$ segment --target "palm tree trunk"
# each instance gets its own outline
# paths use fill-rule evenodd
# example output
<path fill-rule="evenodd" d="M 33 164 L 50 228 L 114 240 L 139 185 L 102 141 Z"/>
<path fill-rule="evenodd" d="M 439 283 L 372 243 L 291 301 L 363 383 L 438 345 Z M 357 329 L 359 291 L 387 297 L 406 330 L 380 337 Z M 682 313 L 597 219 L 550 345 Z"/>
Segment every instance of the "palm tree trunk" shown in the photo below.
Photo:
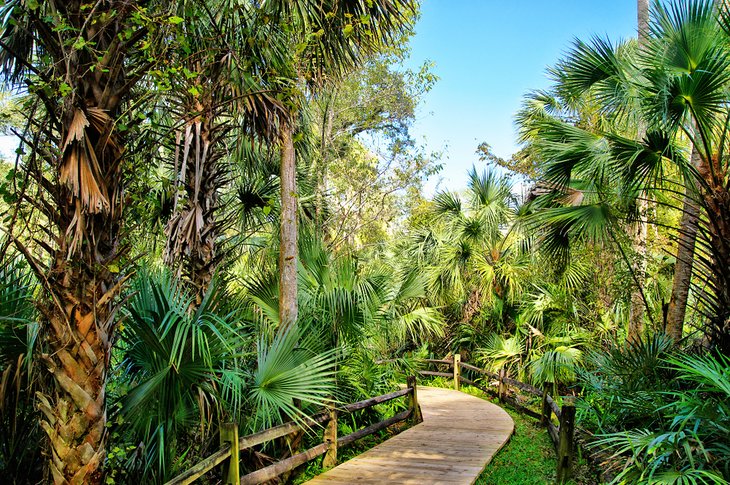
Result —
<path fill-rule="evenodd" d="M 178 267 L 178 276 L 184 275 L 192 285 L 196 295 L 195 304 L 200 304 L 212 280 L 219 260 L 217 242 L 219 227 L 217 218 L 219 206 L 218 187 L 222 184 L 221 179 L 224 173 L 218 165 L 224 153 L 219 147 L 225 130 L 224 126 L 217 122 L 217 115 L 211 107 L 213 100 L 209 99 L 206 107 L 198 103 L 194 111 L 201 114 L 185 126 L 184 132 L 178 135 L 174 166 L 176 174 L 176 184 L 184 186 L 185 196 L 183 200 L 179 200 L 179 189 L 176 193 L 173 213 L 165 229 L 167 239 L 164 255 L 165 263 L 172 268 Z"/>
<path fill-rule="evenodd" d="M 711 194 L 705 198 L 705 206 L 708 216 L 708 224 L 709 240 L 711 247 L 710 269 L 711 287 L 715 293 L 714 302 L 716 306 L 716 313 L 712 315 L 709 325 L 705 332 L 711 345 L 715 350 L 724 355 L 730 355 L 730 194 L 722 181 L 726 180 L 726 176 L 720 176 L 714 185 Z"/>
<path fill-rule="evenodd" d="M 700 209 L 689 192 L 690 188 L 686 188 L 679 228 L 678 245 L 670 301 L 666 316 L 665 331 L 676 343 L 681 340 L 683 333 L 683 328 L 689 291 L 693 269 L 693 264 Z M 691 162 L 695 168 L 702 166 L 702 160 L 697 148 L 693 146 L 691 156 Z"/>
<path fill-rule="evenodd" d="M 105 387 L 115 329 L 116 299 L 127 277 L 121 267 L 129 246 L 122 243 L 126 177 L 123 170 L 129 152 L 119 128 L 127 119 L 118 119 L 133 86 L 153 65 L 130 62 L 140 45 L 149 45 L 160 32 L 141 26 L 137 18 L 138 6 L 134 1 L 87 2 L 63 2 L 18 2 L 1 22 L 2 26 L 15 25 L 12 30 L 35 40 L 28 53 L 4 52 L 16 65 L 31 66 L 48 85 L 27 91 L 43 108 L 43 114 L 30 119 L 31 150 L 23 165 L 37 188 L 19 201 L 43 210 L 48 238 L 36 241 L 49 256 L 41 261 L 16 238 L 14 242 L 42 283 L 43 292 L 39 297 L 40 324 L 49 352 L 41 357 L 54 383 L 53 389 L 37 395 L 42 427 L 49 438 L 48 469 L 56 484 L 101 484 L 107 437 Z M 36 73 L 25 80 L 32 86 L 36 85 Z M 76 44 L 85 38 L 88 42 L 84 47 Z M 149 12 L 150 18 L 156 18 L 157 13 Z"/>
<path fill-rule="evenodd" d="M 627 339 L 630 342 L 636 342 L 640 340 L 644 333 L 644 317 L 646 305 L 644 298 L 644 294 L 640 286 L 644 284 L 646 277 L 647 262 L 646 258 L 647 250 L 647 245 L 648 225 L 646 220 L 648 211 L 648 202 L 643 199 L 638 202 L 639 219 L 636 223 L 633 235 L 633 244 L 636 257 L 636 262 L 633 270 L 635 274 L 636 284 L 631 293 L 631 298 L 629 320 L 629 325 Z"/>
<path fill-rule="evenodd" d="M 281 188 L 281 215 L 280 238 L 279 270 L 280 274 L 279 285 L 279 317 L 281 326 L 284 330 L 296 322 L 298 310 L 297 299 L 297 207 L 296 164 L 295 151 L 293 143 L 293 131 L 291 121 L 282 123 L 280 136 L 281 150 L 281 166 L 280 170 Z"/>
<path fill-rule="evenodd" d="M 121 141 L 113 130 L 112 118 L 105 115 L 103 122 L 91 123 L 85 129 L 82 138 L 67 144 L 57 176 L 58 184 L 49 187 L 53 199 L 60 203 L 52 218 L 57 224 L 55 247 L 46 246 L 51 256 L 47 271 L 18 241 L 19 247 L 43 282 L 47 294 L 38 305 L 43 318 L 49 352 L 42 357 L 55 383 L 53 391 L 46 395 L 38 393 L 38 406 L 44 417 L 40 424 L 49 437 L 51 450 L 48 465 L 55 484 L 75 484 L 100 483 L 106 443 L 106 416 L 105 385 L 114 334 L 116 306 L 114 301 L 125 279 L 118 268 L 125 249 L 120 237 L 123 214 L 123 179 L 121 172 L 122 149 Z M 98 162 L 98 179 L 93 183 L 86 179 L 76 186 L 65 168 L 88 162 L 93 158 Z M 90 203 L 89 192 L 94 184 L 98 184 L 100 197 L 98 207 Z M 94 113 L 94 107 L 87 106 L 82 108 L 74 108 L 75 114 L 66 116 L 65 120 L 74 120 L 80 112 Z M 72 127 L 79 122 L 67 121 L 62 138 L 69 140 Z M 103 138 L 107 143 L 96 143 Z"/>
<path fill-rule="evenodd" d="M 55 303 L 47 302 L 39 306 L 48 323 L 48 341 L 50 353 L 43 356 L 56 385 L 52 396 L 38 394 L 39 408 L 45 417 L 40 424 L 49 437 L 52 459 L 47 462 L 55 484 L 101 483 L 101 466 L 104 460 L 106 437 L 106 417 L 105 394 L 106 370 L 110 357 L 114 312 L 107 300 L 115 293 L 115 280 L 108 271 L 95 271 L 77 258 L 67 261 L 61 256 L 55 260 L 50 273 L 58 275 L 48 282 L 54 287 Z"/>

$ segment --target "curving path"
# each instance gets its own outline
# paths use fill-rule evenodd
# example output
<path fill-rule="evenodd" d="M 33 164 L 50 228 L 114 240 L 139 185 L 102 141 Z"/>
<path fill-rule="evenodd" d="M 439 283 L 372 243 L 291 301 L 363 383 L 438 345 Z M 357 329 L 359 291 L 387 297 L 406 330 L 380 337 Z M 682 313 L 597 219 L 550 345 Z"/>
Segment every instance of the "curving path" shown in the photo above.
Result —
<path fill-rule="evenodd" d="M 306 484 L 417 484 L 421 485 L 442 484 L 472 484 L 499 449 L 507 442 L 514 429 L 514 424 L 510 416 L 498 406 L 473 396 L 453 390 L 420 386 L 417 391 L 424 421 L 376 446 L 354 458 L 316 477 Z"/>

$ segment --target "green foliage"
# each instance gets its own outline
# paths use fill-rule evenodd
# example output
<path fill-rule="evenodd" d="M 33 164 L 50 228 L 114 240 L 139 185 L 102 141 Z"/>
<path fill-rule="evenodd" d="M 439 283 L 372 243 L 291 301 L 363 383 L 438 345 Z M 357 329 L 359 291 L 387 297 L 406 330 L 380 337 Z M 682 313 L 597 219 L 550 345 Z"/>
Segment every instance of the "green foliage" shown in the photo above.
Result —
<path fill-rule="evenodd" d="M 145 444 L 145 471 L 159 479 L 170 476 L 177 453 L 186 453 L 184 439 L 197 424 L 203 438 L 209 431 L 210 426 L 228 416 L 240 416 L 244 402 L 245 379 L 240 361 L 246 342 L 235 312 L 225 310 L 225 292 L 218 286 L 213 284 L 198 309 L 191 309 L 192 297 L 180 283 L 166 272 L 142 272 L 133 285 L 134 293 L 127 307 L 122 334 L 119 382 L 121 404 L 120 417 Z"/>
<path fill-rule="evenodd" d="M 615 343 L 603 351 L 597 351 L 589 355 L 588 370 L 580 373 L 580 378 L 585 389 L 583 399 L 578 402 L 581 412 L 581 423 L 604 432 L 609 432 L 632 427 L 656 421 L 658 412 L 663 407 L 663 401 L 653 391 L 661 389 L 669 389 L 674 387 L 671 377 L 663 366 L 663 359 L 671 355 L 672 343 L 670 339 L 660 333 L 650 338 L 633 343 L 619 344 Z"/>
<path fill-rule="evenodd" d="M 36 289 L 36 282 L 27 266 L 18 258 L 6 258 L 7 263 L 0 268 L 0 430 L 0 474 L 10 481 L 39 480 L 42 474 L 41 460 L 44 441 L 34 401 L 35 391 L 41 388 L 43 379 L 38 370 L 35 354 L 40 345 L 36 311 L 33 302 L 33 295 Z"/>
<path fill-rule="evenodd" d="M 664 357 L 660 365 L 669 375 L 660 385 L 645 391 L 643 395 L 623 396 L 623 408 L 632 408 L 637 420 L 627 430 L 599 435 L 596 445 L 610 450 L 625 463 L 615 479 L 616 483 L 708 484 L 727 483 L 730 478 L 730 447 L 727 442 L 730 431 L 730 362 L 726 356 L 684 356 Z M 641 413 L 648 398 L 656 404 L 648 412 Z"/>
<path fill-rule="evenodd" d="M 270 344 L 261 336 L 258 343 L 258 363 L 250 393 L 253 405 L 256 412 L 253 425 L 257 429 L 264 429 L 291 419 L 299 420 L 306 409 L 322 407 L 327 403 L 334 392 L 334 367 L 336 355 L 332 350 L 319 354 L 314 349 L 321 348 L 321 340 L 315 332 L 300 331 L 295 325 L 287 329 L 279 332 Z"/>

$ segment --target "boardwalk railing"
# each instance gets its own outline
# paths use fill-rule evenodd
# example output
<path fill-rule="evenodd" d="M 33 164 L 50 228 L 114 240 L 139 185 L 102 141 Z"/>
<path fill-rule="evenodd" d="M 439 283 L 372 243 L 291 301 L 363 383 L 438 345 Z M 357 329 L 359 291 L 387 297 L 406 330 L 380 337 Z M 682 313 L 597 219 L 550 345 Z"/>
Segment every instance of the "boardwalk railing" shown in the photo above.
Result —
<path fill-rule="evenodd" d="M 547 391 L 551 384 L 546 384 L 543 390 L 529 384 L 507 377 L 506 369 L 501 369 L 497 374 L 461 361 L 460 354 L 454 354 L 453 359 L 425 359 L 421 362 L 446 367 L 449 372 L 422 370 L 418 373 L 424 376 L 439 376 L 453 379 L 455 389 L 459 390 L 462 383 L 475 387 L 499 398 L 500 402 L 506 402 L 519 411 L 538 419 L 545 426 L 556 448 L 557 456 L 557 483 L 563 483 L 570 477 L 575 439 L 575 414 L 574 397 L 564 395 L 562 407 L 558 406 L 555 400 Z M 516 388 L 531 395 L 538 396 L 542 399 L 541 411 L 537 412 L 528 408 L 511 396 L 508 391 L 510 387 Z M 482 376 L 490 382 L 486 385 L 463 376 L 463 370 Z M 558 422 L 557 427 L 553 419 L 553 414 Z"/>
<path fill-rule="evenodd" d="M 184 485 L 192 483 L 219 465 L 224 464 L 223 484 L 246 485 L 260 484 L 282 475 L 319 456 L 324 455 L 323 464 L 324 468 L 336 465 L 338 447 L 345 446 L 364 437 L 408 419 L 414 424 L 422 421 L 420 409 L 418 405 L 416 381 L 415 376 L 407 378 L 407 388 L 340 407 L 330 406 L 327 410 L 306 418 L 301 422 L 290 422 L 253 434 L 239 438 L 237 423 L 224 423 L 220 429 L 220 449 L 183 473 L 169 481 L 164 485 Z M 239 464 L 240 451 L 280 438 L 324 425 L 323 442 L 309 449 L 240 477 Z M 342 437 L 337 437 L 337 423 L 338 415 L 362 410 L 401 397 L 406 397 L 408 403 L 407 409 L 389 418 Z"/>

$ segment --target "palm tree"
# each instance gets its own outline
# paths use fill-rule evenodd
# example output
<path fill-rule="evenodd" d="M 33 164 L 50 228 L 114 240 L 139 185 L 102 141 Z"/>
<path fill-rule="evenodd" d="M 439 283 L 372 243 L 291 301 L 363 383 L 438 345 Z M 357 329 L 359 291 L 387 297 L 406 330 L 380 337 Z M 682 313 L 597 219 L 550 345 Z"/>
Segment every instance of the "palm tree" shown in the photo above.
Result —
<path fill-rule="evenodd" d="M 727 192 L 728 167 L 724 161 L 727 126 L 724 122 L 727 110 L 725 93 L 728 87 L 728 63 L 723 61 L 727 51 L 727 12 L 722 9 L 718 19 L 718 8 L 713 2 L 690 2 L 676 4 L 666 8 L 656 5 L 652 25 L 653 37 L 646 54 L 651 63 L 646 86 L 648 115 L 665 120 L 665 131 L 685 135 L 692 146 L 689 160 L 678 160 L 685 187 L 685 193 L 681 209 L 682 216 L 678 229 L 678 245 L 672 292 L 665 323 L 666 332 L 677 342 L 682 338 L 689 291 L 693 271 L 711 282 L 711 297 L 704 291 L 699 292 L 700 299 L 707 308 L 703 313 L 710 320 L 710 332 L 718 346 L 728 348 L 729 282 L 726 265 L 727 251 L 721 237 L 729 215 L 727 204 L 718 202 Z M 710 221 L 703 221 L 703 212 Z M 719 20 L 724 29 L 718 29 Z"/>
<path fill-rule="evenodd" d="M 158 50 L 175 21 L 160 5 L 152 2 L 118 1 L 98 2 L 92 6 L 78 1 L 66 2 L 51 0 L 40 2 L 6 1 L 0 12 L 0 63 L 5 84 L 26 91 L 29 128 L 22 138 L 29 151 L 22 164 L 39 191 L 21 193 L 19 199 L 44 215 L 48 224 L 43 238 L 36 243 L 48 254 L 42 261 L 16 236 L 13 241 L 43 284 L 43 298 L 38 302 L 49 352 L 42 358 L 56 385 L 50 395 L 39 395 L 42 423 L 50 443 L 48 466 L 55 483 L 100 483 L 107 436 L 105 390 L 108 363 L 116 326 L 116 297 L 128 276 L 122 266 L 128 247 L 122 239 L 128 175 L 124 172 L 133 147 L 128 136 L 135 123 L 125 105 L 138 82 L 165 55 Z"/>
<path fill-rule="evenodd" d="M 647 268 L 647 243 L 648 215 L 649 205 L 645 193 L 637 200 L 637 207 L 638 219 L 635 225 L 633 236 L 634 247 L 637 253 L 638 259 L 635 268 L 637 287 L 632 290 L 629 320 L 628 339 L 632 341 L 638 341 L 644 333 L 644 314 L 645 306 L 641 289 L 645 281 Z M 645 48 L 649 31 L 649 0 L 637 0 L 637 44 L 639 50 Z M 645 125 L 640 122 L 637 128 L 637 139 L 642 140 L 646 133 Z"/>
<path fill-rule="evenodd" d="M 228 2 L 202 5 L 196 2 L 191 5 L 183 2 L 180 14 L 191 21 L 183 25 L 189 40 L 180 53 L 178 76 L 172 78 L 167 108 L 173 110 L 174 138 L 171 165 L 174 179 L 173 211 L 166 227 L 167 243 L 165 251 L 166 263 L 185 275 L 197 292 L 196 304 L 200 303 L 225 252 L 220 239 L 233 220 L 224 216 L 221 205 L 221 192 L 229 183 L 232 173 L 233 157 L 242 152 L 235 145 L 254 144 L 259 137 L 265 139 L 273 136 L 277 114 L 283 110 L 280 104 L 269 92 L 274 88 L 265 74 L 266 70 L 281 63 L 281 33 L 273 24 L 260 21 L 254 4 L 233 5 Z"/>
<path fill-rule="evenodd" d="M 666 9 L 657 3 L 652 12 L 651 35 L 645 48 L 632 56 L 628 45 L 614 45 L 598 39 L 589 44 L 578 42 L 566 62 L 560 65 L 562 87 L 577 96 L 590 92 L 610 118 L 636 116 L 647 126 L 647 134 L 641 141 L 627 137 L 618 124 L 606 123 L 599 132 L 590 133 L 581 127 L 553 118 L 544 118 L 535 124 L 540 141 L 541 153 L 547 161 L 545 176 L 555 189 L 544 200 L 556 201 L 581 180 L 591 183 L 590 197 L 576 207 L 558 207 L 543 213 L 551 221 L 566 228 L 588 228 L 616 239 L 616 208 L 635 205 L 636 196 L 645 190 L 658 194 L 671 194 L 673 184 L 684 188 L 690 205 L 678 208 L 684 216 L 678 231 L 678 263 L 675 269 L 675 297 L 678 281 L 685 296 L 689 289 L 686 272 L 693 269 L 709 287 L 698 292 L 698 310 L 708 321 L 707 332 L 717 348 L 728 349 L 728 318 L 730 310 L 730 296 L 726 236 L 730 211 L 727 202 L 728 165 L 725 153 L 728 129 L 726 94 L 730 70 L 726 56 L 728 31 L 718 28 L 718 15 L 712 2 L 677 2 Z M 667 329 L 678 341 L 683 323 L 673 319 L 667 322 Z M 684 138 L 692 144 L 691 156 L 685 156 L 681 145 Z M 728 26 L 726 12 L 719 15 L 722 27 Z M 625 107 L 638 105 L 630 114 Z M 589 204 L 594 204 L 596 211 L 589 211 Z M 675 304 L 683 305 L 681 295 Z"/>
<path fill-rule="evenodd" d="M 449 299 L 448 294 L 466 302 L 461 320 L 467 323 L 482 310 L 484 304 L 490 302 L 512 302 L 519 292 L 527 258 L 520 244 L 525 241 L 520 236 L 518 226 L 514 224 L 518 209 L 511 184 L 506 177 L 501 177 L 492 171 L 479 174 L 473 167 L 469 173 L 466 207 L 462 207 L 462 200 L 458 195 L 447 192 L 438 193 L 434 199 L 434 214 L 444 225 L 444 234 L 435 255 L 436 259 L 429 269 L 430 288 L 433 293 Z"/>
<path fill-rule="evenodd" d="M 270 338 L 265 331 L 255 336 L 245 310 L 217 279 L 212 281 L 201 303 L 189 310 L 196 295 L 168 272 L 143 272 L 133 283 L 134 294 L 125 310 L 126 324 L 121 334 L 122 359 L 117 389 L 124 389 L 124 394 L 119 397 L 121 422 L 132 431 L 133 443 L 144 443 L 137 451 L 144 457 L 144 480 L 162 481 L 175 473 L 176 458 L 189 452 L 181 446 L 207 441 L 215 423 L 229 420 L 240 422 L 249 430 L 256 431 L 281 422 L 286 415 L 298 420 L 302 412 L 294 405 L 297 401 L 321 407 L 333 390 L 333 354 L 322 350 L 319 333 L 295 326 Z"/>

